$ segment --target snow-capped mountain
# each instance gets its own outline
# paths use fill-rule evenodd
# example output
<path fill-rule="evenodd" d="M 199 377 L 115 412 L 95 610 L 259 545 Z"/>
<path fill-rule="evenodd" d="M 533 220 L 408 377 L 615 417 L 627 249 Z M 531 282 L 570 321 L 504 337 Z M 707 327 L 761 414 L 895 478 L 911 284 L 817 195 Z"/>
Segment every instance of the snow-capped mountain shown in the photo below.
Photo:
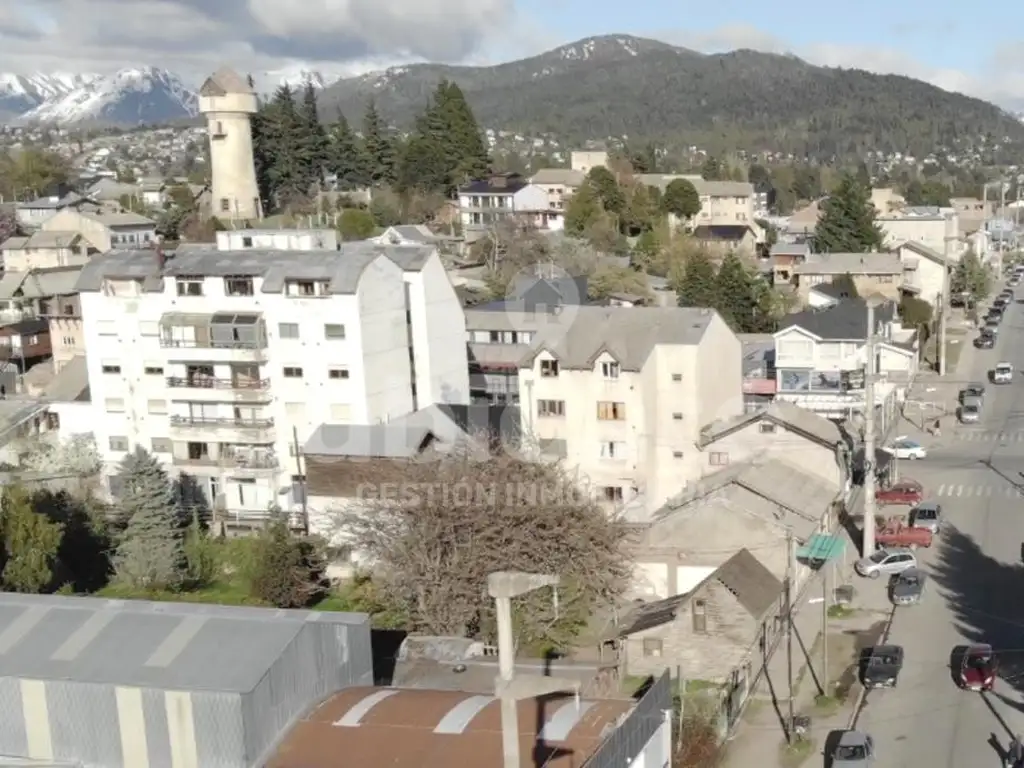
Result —
<path fill-rule="evenodd" d="M 89 122 L 124 124 L 157 123 L 191 117 L 197 114 L 197 97 L 195 92 L 185 86 L 177 76 L 165 70 L 151 67 L 122 70 L 107 76 L 78 76 L 83 78 L 75 87 L 61 91 L 54 88 L 53 95 L 27 110 L 22 110 L 17 122 L 24 123 L 48 122 L 62 124 Z"/>
<path fill-rule="evenodd" d="M 79 88 L 86 86 L 99 76 L 94 74 L 82 74 L 60 73 L 23 75 L 0 73 L 0 115 L 19 116 L 37 107 L 46 102 L 58 99 Z"/>

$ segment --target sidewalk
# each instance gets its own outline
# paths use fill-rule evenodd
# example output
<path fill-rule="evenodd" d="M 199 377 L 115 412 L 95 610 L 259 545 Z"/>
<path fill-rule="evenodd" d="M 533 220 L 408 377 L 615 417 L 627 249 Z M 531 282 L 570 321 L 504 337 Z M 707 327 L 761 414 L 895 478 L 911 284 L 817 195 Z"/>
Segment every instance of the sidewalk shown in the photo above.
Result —
<path fill-rule="evenodd" d="M 827 675 L 822 676 L 822 587 L 820 574 L 813 577 L 795 609 L 793 650 L 795 691 L 794 713 L 811 717 L 807 760 L 813 766 L 829 731 L 847 729 L 859 692 L 856 663 L 859 649 L 876 643 L 887 623 L 891 610 L 885 591 L 885 585 L 855 577 L 851 569 L 858 553 L 852 541 L 847 540 L 847 556 L 836 566 L 837 578 L 828 567 L 829 587 L 852 584 L 855 596 L 847 611 L 833 608 L 827 621 Z M 782 750 L 785 738 L 782 723 L 788 716 L 788 688 L 785 644 L 784 640 L 769 663 L 767 678 L 752 696 L 742 718 L 729 742 L 721 764 L 726 768 L 774 768 L 782 765 Z"/>

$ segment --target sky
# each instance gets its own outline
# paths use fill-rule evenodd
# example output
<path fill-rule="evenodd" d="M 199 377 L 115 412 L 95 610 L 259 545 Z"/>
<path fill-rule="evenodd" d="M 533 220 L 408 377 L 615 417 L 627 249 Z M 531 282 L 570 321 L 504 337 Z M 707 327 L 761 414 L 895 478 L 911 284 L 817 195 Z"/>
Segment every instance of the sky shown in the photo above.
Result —
<path fill-rule="evenodd" d="M 708 53 L 743 48 L 795 54 L 813 63 L 904 74 L 1016 108 L 1024 103 L 1024 7 L 1006 0 L 979 0 L 967 6 L 947 0 L 888 2 L 869 0 L 835 6 L 802 0 L 774 3 L 727 0 L 696 4 L 656 0 L 629 3 L 607 0 L 245 0 L 0 0 L 0 71 L 21 74 L 64 72 L 106 72 L 133 65 L 152 65 L 172 70 L 192 85 L 224 63 L 257 76 L 306 68 L 332 75 L 357 74 L 395 64 L 421 60 L 483 64 L 525 57 L 587 36 L 620 33 L 648 36 Z"/>

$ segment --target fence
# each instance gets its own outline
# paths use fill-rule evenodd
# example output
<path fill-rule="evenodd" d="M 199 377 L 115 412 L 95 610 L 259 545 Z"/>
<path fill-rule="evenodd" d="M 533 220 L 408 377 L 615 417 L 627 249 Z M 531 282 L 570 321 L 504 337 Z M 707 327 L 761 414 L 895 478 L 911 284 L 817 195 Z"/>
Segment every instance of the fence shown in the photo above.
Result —
<path fill-rule="evenodd" d="M 672 686 L 669 674 L 667 670 L 645 693 L 629 716 L 610 735 L 584 764 L 584 768 L 620 768 L 631 765 L 653 736 L 665 722 L 665 712 L 672 709 Z"/>

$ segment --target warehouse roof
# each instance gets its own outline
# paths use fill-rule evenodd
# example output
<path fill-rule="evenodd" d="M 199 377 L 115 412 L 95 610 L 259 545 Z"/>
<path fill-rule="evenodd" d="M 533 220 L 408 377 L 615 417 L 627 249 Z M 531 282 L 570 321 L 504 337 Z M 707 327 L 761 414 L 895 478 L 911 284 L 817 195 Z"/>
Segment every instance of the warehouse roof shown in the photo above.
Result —
<path fill-rule="evenodd" d="M 0 598 L 0 677 L 55 680 L 180 690 L 200 690 L 242 693 L 253 690 L 290 643 L 311 623 L 358 626 L 368 621 L 365 614 L 302 611 L 57 596 L 1 593 Z"/>
<path fill-rule="evenodd" d="M 369 768 L 448 768 L 452 766 L 500 766 L 502 762 L 502 733 L 499 701 L 492 696 L 455 691 L 353 687 L 333 695 L 296 725 L 283 739 L 275 755 L 267 763 L 268 768 L 326 768 L 338 765 L 339 755 L 343 755 L 345 762 Z M 570 768 L 583 764 L 636 703 L 631 700 L 578 701 L 572 696 L 559 699 L 525 699 L 518 703 L 521 765 L 525 768 L 543 764 L 549 768 Z"/>

